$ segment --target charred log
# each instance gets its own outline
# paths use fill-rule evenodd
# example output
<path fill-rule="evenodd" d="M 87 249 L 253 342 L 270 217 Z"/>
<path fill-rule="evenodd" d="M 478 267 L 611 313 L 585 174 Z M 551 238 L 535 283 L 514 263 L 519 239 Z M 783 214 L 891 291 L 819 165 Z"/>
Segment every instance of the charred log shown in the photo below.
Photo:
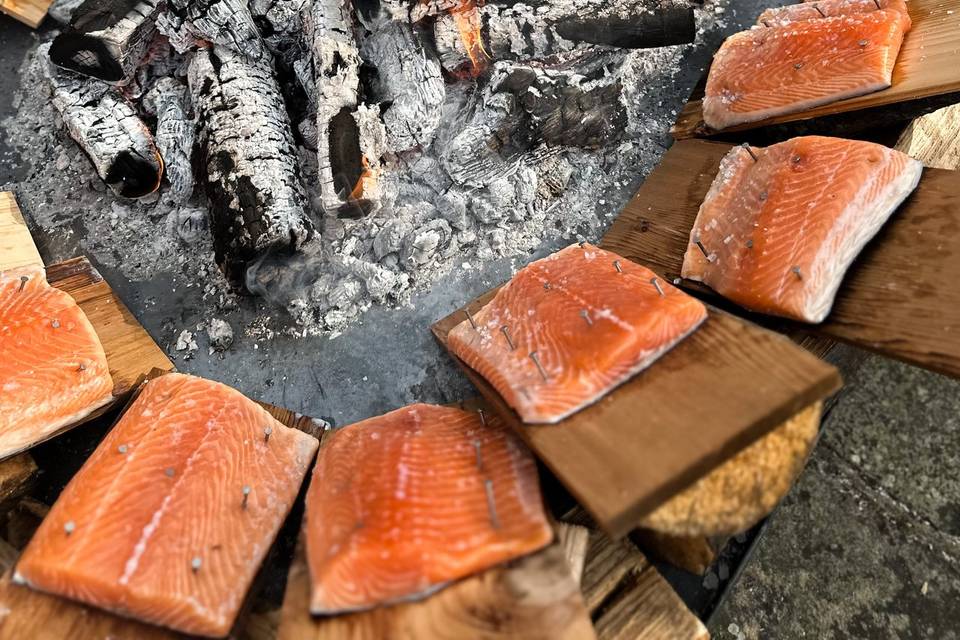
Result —
<path fill-rule="evenodd" d="M 77 8 L 83 4 L 85 0 L 54 0 L 48 10 L 48 14 L 53 20 L 62 25 L 68 26 L 72 19 Z"/>
<path fill-rule="evenodd" d="M 304 15 L 309 9 L 311 0 L 250 0 L 249 5 L 250 12 L 264 42 L 273 55 L 284 65 L 291 68 L 296 59 L 308 55 L 304 34 Z"/>
<path fill-rule="evenodd" d="M 388 147 L 394 151 L 404 151 L 430 143 L 440 122 L 445 93 L 445 87 L 440 64 L 433 53 L 424 47 L 408 23 L 390 21 L 366 39 L 361 53 L 365 61 L 377 71 L 372 87 L 373 99 L 385 106 L 382 113 Z"/>
<path fill-rule="evenodd" d="M 313 93 L 316 106 L 316 127 L 321 205 L 325 211 L 350 215 L 369 211 L 375 206 L 365 188 L 370 173 L 375 172 L 380 156 L 373 150 L 365 153 L 361 132 L 363 128 L 359 119 L 359 74 L 361 60 L 356 42 L 350 6 L 348 0 L 314 0 L 307 27 L 307 33 L 312 52 L 312 69 Z"/>
<path fill-rule="evenodd" d="M 604 0 L 552 0 L 532 6 L 522 3 L 510 5 L 490 4 L 468 10 L 477 14 L 479 47 L 494 60 L 526 60 L 545 59 L 592 45 L 626 48 L 647 48 L 689 43 L 695 39 L 696 29 L 692 6 L 670 0 L 617 0 L 611 3 Z M 445 68 L 453 72 L 471 62 L 470 41 L 461 37 L 463 14 L 455 11 L 441 16 L 434 26 L 436 45 Z"/>
<path fill-rule="evenodd" d="M 59 66 L 109 82 L 121 83 L 130 78 L 145 55 L 156 33 L 155 21 L 159 11 L 161 0 L 87 0 L 74 11 L 69 27 L 54 40 L 50 49 L 50 59 Z"/>
<path fill-rule="evenodd" d="M 160 79 L 146 95 L 143 100 L 143 106 L 152 115 L 156 117 L 155 139 L 165 166 L 165 174 L 170 185 L 168 193 L 172 201 L 179 203 L 186 202 L 192 194 L 194 186 L 194 177 L 191 159 L 195 138 L 195 123 L 189 116 L 189 101 L 186 87 L 176 79 L 169 77 Z"/>
<path fill-rule="evenodd" d="M 246 0 L 166 0 L 166 11 L 158 18 L 158 27 L 169 38 L 172 45 L 181 53 L 208 42 L 222 46 L 252 59 L 259 59 L 265 55 L 265 47 L 250 11 Z"/>
<path fill-rule="evenodd" d="M 217 262 L 234 285 L 243 286 L 247 266 L 267 252 L 289 252 L 298 250 L 314 237 L 314 227 L 307 213 L 307 199 L 302 183 L 289 120 L 268 59 L 252 61 L 223 47 L 196 51 L 190 63 L 188 77 L 193 102 L 200 124 L 201 177 L 205 184 L 210 207 L 211 228 Z"/>
<path fill-rule="evenodd" d="M 52 103 L 59 112 L 69 133 L 90 158 L 98 174 L 118 196 L 129 198 L 142 197 L 156 190 L 159 186 L 163 172 L 162 160 L 150 131 L 137 115 L 133 106 L 115 89 L 98 81 L 67 71 L 62 71 L 46 61 L 47 51 L 40 50 L 41 63 L 52 88 Z"/>

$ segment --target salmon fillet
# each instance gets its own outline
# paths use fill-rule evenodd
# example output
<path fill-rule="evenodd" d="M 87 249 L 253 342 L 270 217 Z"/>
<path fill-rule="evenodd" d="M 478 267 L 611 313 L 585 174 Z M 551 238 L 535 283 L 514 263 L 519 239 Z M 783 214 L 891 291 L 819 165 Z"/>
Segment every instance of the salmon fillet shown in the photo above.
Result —
<path fill-rule="evenodd" d="M 534 459 L 516 437 L 492 415 L 482 418 L 480 414 L 447 407 L 416 404 L 344 428 L 327 439 L 321 449 L 307 495 L 306 516 L 306 551 L 311 580 L 311 613 L 328 614 L 359 610 L 424 597 L 448 583 L 547 546 L 553 535 L 543 509 Z"/>
<path fill-rule="evenodd" d="M 59 497 L 17 564 L 14 580 L 30 587 L 186 633 L 219 638 L 229 632 L 251 582 L 296 497 L 318 445 L 316 438 L 282 425 L 261 407 L 228 386 L 181 374 L 169 374 L 150 381 Z"/>
<path fill-rule="evenodd" d="M 909 18 L 908 10 L 904 0 L 818 0 L 768 9 L 761 13 L 757 21 L 758 25 L 769 27 L 785 26 L 798 21 L 818 20 L 823 18 L 874 12 L 880 10 L 898 11 Z"/>
<path fill-rule="evenodd" d="M 592 403 L 645 368 L 697 328 L 708 316 L 703 304 L 664 281 L 648 269 L 589 244 L 572 245 L 519 271 L 483 309 L 454 328 L 447 337 L 450 350 L 491 384 L 526 423 L 555 423 Z"/>
<path fill-rule="evenodd" d="M 90 322 L 71 296 L 49 285 L 43 267 L 26 267 L 0 272 L 0 458 L 8 457 L 51 437 L 64 428 L 74 425 L 113 399 L 113 383 L 103 348 Z"/>
<path fill-rule="evenodd" d="M 682 277 L 703 282 L 725 297 L 748 309 L 817 324 L 827 318 L 844 274 L 867 243 L 918 184 L 923 164 L 897 151 L 873 143 L 815 136 L 795 138 L 766 148 L 735 147 L 722 159 L 719 171 L 697 215 L 683 263 Z"/>
<path fill-rule="evenodd" d="M 800 112 L 821 105 L 887 88 L 891 85 L 892 72 L 905 34 L 910 28 L 910 18 L 901 11 L 884 10 L 795 22 L 769 28 L 756 28 L 735 34 L 726 40 L 714 58 L 709 74 L 702 106 L 705 124 L 716 130 L 790 113 Z"/>

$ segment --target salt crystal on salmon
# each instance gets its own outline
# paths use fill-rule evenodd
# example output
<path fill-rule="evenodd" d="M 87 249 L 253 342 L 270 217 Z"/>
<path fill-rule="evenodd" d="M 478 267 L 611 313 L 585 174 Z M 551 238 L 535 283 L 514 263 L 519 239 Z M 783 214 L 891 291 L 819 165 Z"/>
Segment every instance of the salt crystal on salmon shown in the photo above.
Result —
<path fill-rule="evenodd" d="M 910 17 L 901 11 L 884 9 L 876 11 L 792 22 L 769 28 L 756 28 L 735 34 L 725 41 L 715 56 L 709 72 L 702 106 L 704 121 L 711 129 L 720 130 L 739 124 L 754 122 L 780 115 L 804 111 L 818 106 L 891 87 L 893 69 L 905 34 L 910 28 Z"/>
<path fill-rule="evenodd" d="M 794 22 L 820 19 L 845 15 L 852 15 L 883 10 L 893 10 L 909 16 L 905 0 L 819 0 L 780 7 L 770 8 L 761 13 L 756 24 L 767 27 L 784 26 Z"/>
<path fill-rule="evenodd" d="M 321 448 L 307 495 L 305 536 L 307 560 L 311 579 L 311 613 L 334 614 L 423 598 L 449 583 L 547 546 L 553 534 L 544 512 L 534 459 L 521 442 L 493 415 L 417 403 L 346 427 L 328 436 Z"/>
<path fill-rule="evenodd" d="M 642 266 L 591 245 L 573 245 L 523 268 L 498 292 L 492 301 L 454 328 L 447 337 L 450 350 L 466 364 L 485 378 L 526 423 L 555 423 L 594 402 L 647 367 L 700 326 L 708 315 L 704 305 Z"/>
<path fill-rule="evenodd" d="M 113 384 L 103 347 L 93 327 L 74 299 L 68 294 L 48 285 L 43 267 L 26 267 L 0 272 L 0 459 L 24 450 L 79 422 L 113 400 Z"/>
<path fill-rule="evenodd" d="M 189 634 L 220 638 L 230 631 L 254 577 L 292 505 L 319 445 L 314 437 L 280 424 L 263 408 L 225 385 L 181 374 L 169 374 L 150 381 L 61 494 L 19 560 L 14 579 L 33 588 Z"/>
<path fill-rule="evenodd" d="M 795 138 L 766 148 L 736 146 L 722 159 L 718 173 L 697 215 L 682 266 L 682 277 L 703 282 L 723 296 L 751 310 L 812 323 L 822 322 L 828 315 L 845 274 L 863 248 L 917 186 L 923 165 L 902 153 L 873 143 L 815 136 Z"/>

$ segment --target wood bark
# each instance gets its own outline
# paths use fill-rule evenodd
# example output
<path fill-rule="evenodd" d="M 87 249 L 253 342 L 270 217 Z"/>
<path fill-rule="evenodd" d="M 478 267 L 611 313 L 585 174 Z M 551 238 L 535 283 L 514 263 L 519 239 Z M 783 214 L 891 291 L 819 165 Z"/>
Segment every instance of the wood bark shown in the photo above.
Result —
<path fill-rule="evenodd" d="M 194 174 L 191 160 L 195 139 L 195 121 L 189 116 L 190 108 L 187 87 L 171 76 L 159 79 L 144 98 L 142 104 L 147 111 L 156 117 L 155 137 L 158 149 L 164 162 L 165 174 L 170 185 L 168 192 L 171 200 L 178 203 L 186 202 L 193 193 L 194 183 Z"/>
<path fill-rule="evenodd" d="M 307 213 L 307 199 L 302 183 L 289 120 L 268 59 L 253 61 L 226 48 L 217 46 L 212 49 L 195 51 L 190 63 L 188 77 L 193 101 L 200 123 L 200 141 L 201 173 L 209 199 L 211 227 L 218 264 L 233 284 L 242 285 L 247 265 L 269 251 L 296 251 L 314 237 L 314 227 Z"/>
<path fill-rule="evenodd" d="M 630 49 L 666 46 L 694 42 L 696 31 L 693 9 L 688 4 L 673 1 L 629 0 L 553 0 L 532 5 L 526 3 L 504 4 L 489 4 L 473 9 L 478 15 L 483 49 L 492 60 L 523 60 L 544 59 L 580 49 L 585 45 L 599 45 Z M 438 17 L 434 29 L 438 49 L 447 69 L 453 71 L 469 61 L 470 57 L 460 35 L 457 14 L 448 12 Z"/>
<path fill-rule="evenodd" d="M 265 55 L 266 50 L 246 0 L 166 0 L 166 10 L 158 19 L 158 26 L 178 51 L 182 52 L 206 42 L 222 46 L 252 59 L 260 59 Z"/>
<path fill-rule="evenodd" d="M 159 187 L 163 172 L 162 160 L 149 129 L 138 116 L 132 104 L 115 89 L 99 81 L 68 71 L 62 71 L 46 61 L 48 53 L 45 45 L 40 54 L 45 73 L 53 91 L 52 102 L 61 115 L 69 133 L 90 158 L 98 174 L 117 195 L 128 198 L 138 198 L 153 192 Z"/>
<path fill-rule="evenodd" d="M 157 32 L 155 21 L 161 7 L 161 0 L 87 0 L 75 9 L 69 27 L 55 38 L 50 49 L 50 59 L 59 66 L 112 83 L 123 83 L 129 80 L 145 55 Z"/>
<path fill-rule="evenodd" d="M 364 60 L 377 70 L 373 99 L 382 104 L 388 104 L 382 113 L 388 147 L 394 151 L 404 151 L 429 143 L 440 123 L 445 95 L 445 87 L 440 64 L 433 53 L 425 48 L 409 23 L 390 21 L 366 39 L 360 53 Z"/>

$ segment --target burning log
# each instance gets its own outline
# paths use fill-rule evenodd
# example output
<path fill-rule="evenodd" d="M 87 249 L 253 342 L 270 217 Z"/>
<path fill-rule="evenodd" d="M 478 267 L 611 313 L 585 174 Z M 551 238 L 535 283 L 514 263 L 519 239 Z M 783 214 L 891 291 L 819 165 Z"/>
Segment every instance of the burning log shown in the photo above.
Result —
<path fill-rule="evenodd" d="M 626 110 L 621 98 L 622 87 L 618 78 L 608 67 L 609 56 L 602 57 L 591 54 L 577 59 L 564 66 L 547 69 L 535 65 L 515 62 L 499 62 L 495 64 L 489 81 L 479 99 L 474 117 L 445 147 L 441 158 L 445 169 L 457 184 L 486 184 L 510 171 L 516 159 L 532 153 L 540 157 L 549 156 L 553 149 L 565 146 L 596 148 L 619 138 L 627 124 Z"/>
<path fill-rule="evenodd" d="M 190 61 L 188 76 L 192 98 L 201 126 L 200 144 L 201 176 L 205 182 L 210 206 L 210 220 L 217 262 L 230 280 L 239 286 L 243 286 L 246 266 L 270 250 L 282 253 L 298 250 L 314 237 L 314 227 L 307 213 L 307 198 L 303 187 L 290 125 L 269 59 L 253 61 L 220 46 L 212 49 L 197 51 Z"/>
<path fill-rule="evenodd" d="M 358 111 L 360 57 L 354 33 L 354 25 L 348 0 L 314 0 L 307 27 L 308 40 L 312 49 L 313 93 L 316 106 L 316 129 L 321 205 L 325 211 L 353 215 L 352 211 L 367 212 L 375 206 L 365 188 L 381 155 L 370 149 L 363 150 L 361 137 L 362 123 L 357 120 L 368 113 Z"/>
<path fill-rule="evenodd" d="M 69 27 L 54 40 L 50 49 L 50 59 L 58 66 L 112 83 L 121 83 L 130 78 L 145 55 L 156 33 L 155 21 L 162 0 L 87 0 L 74 10 Z"/>
<path fill-rule="evenodd" d="M 189 116 L 189 102 L 186 87 L 176 79 L 169 77 L 160 79 L 144 97 L 143 106 L 149 113 L 157 118 L 156 131 L 156 143 L 164 162 L 166 176 L 170 185 L 169 194 L 174 202 L 181 203 L 186 202 L 193 192 L 194 178 L 191 157 L 195 139 L 195 123 Z"/>
<path fill-rule="evenodd" d="M 469 62 L 476 64 L 476 51 L 481 51 L 494 60 L 523 60 L 546 59 L 563 53 L 582 49 L 584 45 L 600 45 L 629 49 L 655 47 L 689 43 L 695 39 L 696 31 L 693 9 L 688 4 L 665 0 L 659 2 L 648 0 L 550 0 L 532 5 L 519 3 L 510 5 L 493 4 L 450 11 L 439 18 L 434 27 L 435 39 L 441 60 L 448 71 L 456 72 Z"/>
<path fill-rule="evenodd" d="M 430 142 L 440 122 L 445 94 L 445 86 L 440 65 L 435 56 L 425 49 L 409 24 L 391 20 L 367 39 L 361 51 L 366 62 L 377 70 L 377 79 L 375 83 L 374 96 L 379 103 L 389 103 L 382 113 L 388 147 L 395 151 L 405 151 Z"/>
<path fill-rule="evenodd" d="M 115 89 L 98 81 L 66 71 L 62 71 L 45 60 L 48 51 L 41 49 L 40 54 L 44 71 L 53 91 L 52 102 L 61 115 L 70 135 L 89 156 L 98 174 L 117 195 L 128 198 L 138 198 L 153 192 L 159 187 L 163 172 L 163 163 L 150 130 L 139 118 L 133 106 Z"/>
<path fill-rule="evenodd" d="M 306 54 L 303 32 L 304 26 L 304 14 L 308 11 L 311 0 L 250 0 L 249 5 L 250 12 L 268 49 L 285 65 L 291 67 L 296 59 Z"/>
<path fill-rule="evenodd" d="M 246 0 L 166 0 L 166 11 L 158 18 L 158 28 L 169 38 L 172 45 L 181 53 L 207 42 L 219 45 L 253 59 L 258 59 L 264 56 L 265 52 L 264 44 L 251 14 Z"/>

